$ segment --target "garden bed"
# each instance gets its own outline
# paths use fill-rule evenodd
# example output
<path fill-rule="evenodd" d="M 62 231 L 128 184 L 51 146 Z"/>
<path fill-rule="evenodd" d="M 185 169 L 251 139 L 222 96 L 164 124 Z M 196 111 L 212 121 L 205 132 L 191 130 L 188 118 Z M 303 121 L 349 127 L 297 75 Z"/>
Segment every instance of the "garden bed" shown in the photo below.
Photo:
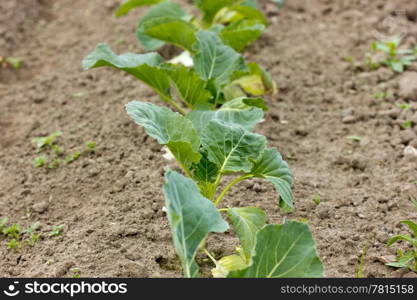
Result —
<path fill-rule="evenodd" d="M 134 37 L 134 25 L 144 10 L 140 9 L 121 19 L 113 18 L 118 1 L 27 1 L 0 2 L 0 10 L 7 13 L 0 17 L 0 55 L 22 57 L 23 65 L 20 69 L 0 68 L 0 215 L 24 227 L 40 221 L 43 238 L 32 247 L 25 247 L 18 252 L 7 250 L 3 240 L 0 249 L 0 277 L 72 277 L 74 268 L 84 277 L 181 277 L 181 267 L 172 245 L 171 234 L 163 207 L 163 168 L 170 163 L 162 158 L 160 145 L 148 138 L 143 130 L 130 121 L 123 106 L 132 99 L 163 104 L 149 89 L 132 78 L 112 70 L 82 71 L 81 60 L 97 43 L 105 41 L 118 53 L 141 51 Z M 311 228 L 328 277 L 354 277 L 358 260 L 364 252 L 363 276 L 376 277 L 411 277 L 414 273 L 387 267 L 384 263 L 395 257 L 395 250 L 385 246 L 390 236 L 407 231 L 399 220 L 415 219 L 417 214 L 408 197 L 417 195 L 417 162 L 404 154 L 404 148 L 409 145 L 417 147 L 417 127 L 401 128 L 402 121 L 417 120 L 417 95 L 406 89 L 416 85 L 414 67 L 399 75 L 385 68 L 374 71 L 355 72 L 347 58 L 362 62 L 380 24 L 399 8 L 410 12 L 401 24 L 407 27 L 405 42 L 411 45 L 417 42 L 416 7 L 403 0 L 388 4 L 384 1 L 312 1 L 291 0 L 280 10 L 266 1 L 261 1 L 271 26 L 261 39 L 245 51 L 245 56 L 265 66 L 279 86 L 279 94 L 270 99 L 266 119 L 256 130 L 267 137 L 270 145 L 278 148 L 290 165 L 294 176 L 294 199 L 296 210 L 287 216 L 293 219 L 306 219 Z M 58 143 L 69 152 L 78 151 L 87 140 L 97 142 L 95 151 L 85 152 L 74 163 L 54 169 L 36 168 L 31 163 L 37 155 L 32 138 L 57 132 L 63 131 Z M 230 193 L 225 204 L 236 205 L 240 203 L 264 208 L 271 222 L 280 223 L 285 216 L 276 206 L 276 194 L 272 185 L 244 182 Z M 210 250 L 220 256 L 232 253 L 238 241 L 230 230 L 226 235 L 211 235 Z M 64 225 L 62 235 L 49 238 L 48 234 L 56 225 Z M 206 276 L 212 267 L 201 255 L 198 259 Z M 414 105 L 410 110 L 401 110 L 395 103 L 408 101 Z M 385 100 L 374 96 L 386 90 L 391 94 Z M 174 50 L 167 48 L 162 50 L 164 56 Z M 312 200 L 318 196 L 321 200 L 319 206 Z M 361 137 L 352 141 L 349 136 Z"/>

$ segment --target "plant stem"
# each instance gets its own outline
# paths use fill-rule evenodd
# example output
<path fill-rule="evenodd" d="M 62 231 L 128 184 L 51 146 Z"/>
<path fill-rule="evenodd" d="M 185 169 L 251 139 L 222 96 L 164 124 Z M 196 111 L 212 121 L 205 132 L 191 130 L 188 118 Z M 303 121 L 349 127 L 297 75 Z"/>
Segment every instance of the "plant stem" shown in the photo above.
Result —
<path fill-rule="evenodd" d="M 179 106 L 172 98 L 165 95 L 161 93 L 156 91 L 161 98 L 168 103 L 174 107 L 177 111 L 183 115 L 186 115 L 187 113 L 184 109 Z"/>
<path fill-rule="evenodd" d="M 205 247 L 203 250 L 205 253 L 216 266 L 217 266 L 217 261 L 209 252 Z"/>
<path fill-rule="evenodd" d="M 233 186 L 242 181 L 249 178 L 254 177 L 251 175 L 244 175 L 240 177 L 238 177 L 236 178 L 229 183 L 223 190 L 217 198 L 215 202 L 214 201 L 215 206 L 218 206 L 223 198 L 226 194 Z"/>

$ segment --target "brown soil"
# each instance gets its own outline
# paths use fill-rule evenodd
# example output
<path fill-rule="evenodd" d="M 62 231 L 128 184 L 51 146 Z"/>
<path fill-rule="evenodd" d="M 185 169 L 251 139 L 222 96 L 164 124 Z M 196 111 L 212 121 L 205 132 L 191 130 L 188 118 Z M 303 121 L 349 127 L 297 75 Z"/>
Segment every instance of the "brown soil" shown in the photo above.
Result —
<path fill-rule="evenodd" d="M 33 248 L 24 247 L 18 254 L 6 249 L 4 239 L 0 247 L 0 276 L 33 277 L 71 277 L 71 268 L 78 267 L 82 277 L 153 277 L 182 276 L 172 245 L 169 228 L 163 210 L 163 169 L 166 164 L 159 145 L 146 137 L 143 130 L 131 122 L 124 111 L 124 104 L 135 99 L 162 104 L 150 90 L 121 72 L 105 69 L 83 72 L 80 61 L 99 42 L 107 42 L 118 52 L 139 51 L 134 35 L 134 24 L 144 10 L 138 10 L 119 20 L 112 17 L 118 1 L 88 1 L 74 0 L 46 1 L 44 0 L 0 1 L 0 55 L 22 57 L 24 62 L 22 69 L 0 68 L 0 217 L 7 216 L 13 222 L 25 227 L 39 220 L 44 237 Z M 267 136 L 271 146 L 278 147 L 291 166 L 295 177 L 294 192 L 297 209 L 289 218 L 306 218 L 313 231 L 328 277 L 354 277 L 356 263 L 363 249 L 367 247 L 363 274 L 368 277 L 417 276 L 410 272 L 385 267 L 384 261 L 396 252 L 386 246 L 387 239 L 394 234 L 407 232 L 399 220 L 417 217 L 408 196 L 417 196 L 417 162 L 402 154 L 407 145 L 417 146 L 417 126 L 403 131 L 398 125 L 407 120 L 417 120 L 417 95 L 412 110 L 401 111 L 393 103 L 408 100 L 398 84 L 412 78 L 416 68 L 399 76 L 388 70 L 355 72 L 343 58 L 349 56 L 362 60 L 381 22 L 397 9 L 407 9 L 408 13 L 402 24 L 408 27 L 407 43 L 416 43 L 416 8 L 407 1 L 370 1 L 290 0 L 284 9 L 278 10 L 264 1 L 271 27 L 261 40 L 246 51 L 246 56 L 266 66 L 280 87 L 279 96 L 270 101 L 271 109 L 257 131 Z M 31 161 L 38 155 L 31 138 L 47 135 L 60 129 L 64 133 L 58 142 L 69 152 L 82 148 L 85 141 L 94 140 L 97 144 L 96 153 L 85 153 L 74 163 L 57 169 L 33 168 Z M 225 204 L 261 206 L 267 210 L 270 222 L 281 222 L 284 216 L 277 208 L 275 191 L 268 183 L 244 182 L 232 190 Z M 237 239 L 230 232 L 224 235 L 212 235 L 209 241 L 210 249 L 219 255 L 230 254 Z M 371 95 L 381 91 L 383 82 L 392 95 L 387 100 L 374 100 Z M 51 227 L 65 224 L 63 236 L 48 237 Z M 362 137 L 360 142 L 348 141 L 350 134 Z M 316 206 L 312 200 L 318 194 L 322 203 Z M 203 269 L 207 275 L 210 264 L 203 262 Z M 417 84 L 411 81 L 406 87 Z"/>

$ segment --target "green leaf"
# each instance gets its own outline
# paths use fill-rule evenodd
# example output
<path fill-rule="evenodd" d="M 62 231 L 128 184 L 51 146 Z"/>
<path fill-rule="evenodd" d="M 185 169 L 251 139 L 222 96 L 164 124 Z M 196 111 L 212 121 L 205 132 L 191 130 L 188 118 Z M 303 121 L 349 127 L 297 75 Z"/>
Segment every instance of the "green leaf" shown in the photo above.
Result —
<path fill-rule="evenodd" d="M 245 207 L 241 208 L 229 208 L 227 212 L 232 224 L 235 231 L 239 237 L 243 250 L 244 255 L 247 263 L 249 263 L 255 246 L 256 240 L 256 234 L 266 223 L 266 217 L 265 213 L 262 209 L 255 207 Z"/>
<path fill-rule="evenodd" d="M 399 223 L 401 223 L 407 225 L 409 228 L 413 233 L 414 237 L 417 238 L 417 224 L 413 222 L 410 220 L 404 220 Z"/>
<path fill-rule="evenodd" d="M 190 142 L 178 141 L 171 141 L 166 144 L 168 148 L 177 161 L 181 163 L 181 164 L 186 170 L 190 169 L 192 165 L 199 162 L 201 158 L 201 154 L 197 152 L 192 148 L 192 144 Z"/>
<path fill-rule="evenodd" d="M 183 116 L 164 107 L 160 107 L 150 103 L 134 101 L 126 104 L 126 109 L 128 114 L 138 125 L 143 126 L 148 135 L 156 139 L 159 143 L 168 147 L 171 152 L 184 168 L 188 170 L 192 163 L 198 163 L 201 157 L 199 153 L 200 142 L 198 135 L 191 122 Z"/>
<path fill-rule="evenodd" d="M 212 269 L 212 274 L 214 278 L 226 278 L 227 276 L 230 272 L 244 269 L 248 266 L 247 265 L 245 261 L 241 256 L 237 255 L 234 255 L 236 254 L 224 257 L 217 261 L 216 268 Z"/>
<path fill-rule="evenodd" d="M 200 10 L 203 14 L 203 21 L 210 25 L 211 24 L 213 23 L 214 18 L 219 11 L 223 8 L 231 5 L 239 1 L 237 0 L 195 0 L 196 5 Z"/>
<path fill-rule="evenodd" d="M 313 277 L 323 277 L 323 266 L 317 253 L 314 241 L 311 233 L 307 224 L 294 221 L 287 221 L 281 225 L 267 225 L 257 233 L 255 253 L 252 259 L 252 264 L 246 269 L 230 273 L 229 277 L 252 278 L 287 278 L 294 277 L 298 278 Z"/>
<path fill-rule="evenodd" d="M 257 20 L 263 24 L 264 26 L 268 26 L 268 22 L 266 18 L 261 11 L 253 7 L 245 5 L 241 5 L 231 8 L 235 11 L 240 15 L 241 15 L 241 18 L 246 19 L 253 20 Z"/>
<path fill-rule="evenodd" d="M 228 225 L 222 218 L 220 214 L 212 202 L 204 197 L 200 194 L 196 185 L 192 180 L 185 177 L 176 172 L 168 170 L 165 175 L 166 181 L 164 187 L 164 191 L 168 218 L 173 236 L 174 245 L 177 253 L 182 263 L 185 277 L 196 277 L 198 274 L 198 267 L 194 260 L 196 254 L 199 246 L 210 232 L 223 232 L 228 229 Z"/>
<path fill-rule="evenodd" d="M 153 18 L 148 21 L 143 23 L 143 33 L 148 36 L 156 39 L 162 41 L 173 44 L 186 50 L 192 52 L 193 48 L 192 47 L 196 41 L 196 33 L 199 29 L 191 23 L 176 17 L 159 17 L 157 18 Z"/>
<path fill-rule="evenodd" d="M 196 180 L 199 182 L 204 183 L 214 183 L 217 175 L 218 175 L 218 170 L 217 166 L 208 159 L 206 153 L 202 152 L 201 154 L 202 156 L 201 160 L 196 164 L 193 166 L 194 178 Z"/>
<path fill-rule="evenodd" d="M 210 101 L 212 97 L 211 93 L 206 89 L 206 82 L 199 77 L 197 73 L 184 66 L 173 66 L 168 68 L 167 67 L 167 72 L 175 86 L 181 99 L 187 106 L 193 110 L 199 108 L 212 108 Z"/>
<path fill-rule="evenodd" d="M 246 130 L 241 126 L 217 120 L 211 120 L 203 132 L 202 133 L 201 142 L 205 151 L 207 151 L 208 159 L 218 167 L 220 173 L 245 171 L 243 172 L 249 172 L 251 168 L 251 164 L 250 160 L 256 160 L 264 150 L 266 143 L 266 139 L 265 137 Z"/>
<path fill-rule="evenodd" d="M 259 108 L 265 111 L 269 110 L 265 103 L 265 100 L 261 98 L 257 98 L 239 97 L 225 103 L 221 108 L 222 109 L 231 109 L 242 110 L 249 109 L 255 107 Z"/>
<path fill-rule="evenodd" d="M 282 157 L 276 148 L 269 148 L 264 151 L 260 159 L 254 163 L 253 167 L 250 173 L 255 177 L 266 179 L 272 183 L 280 196 L 280 206 L 283 208 L 287 207 L 292 210 L 294 206 L 293 204 L 291 187 L 292 181 L 292 176 L 289 168 L 287 163 L 282 159 Z"/>
<path fill-rule="evenodd" d="M 161 67 L 163 60 L 161 56 L 156 53 L 138 54 L 128 53 L 120 55 L 117 55 L 111 51 L 107 44 L 98 44 L 94 51 L 84 58 L 83 63 L 84 70 L 106 66 L 107 66 L 122 70 L 126 72 L 147 84 L 149 86 L 165 100 L 170 97 L 170 83 L 169 78 L 166 73 Z"/>
<path fill-rule="evenodd" d="M 150 8 L 147 12 L 142 18 L 139 22 L 136 29 L 136 35 L 138 40 L 145 50 L 150 51 L 156 50 L 164 45 L 164 41 L 152 38 L 145 33 L 145 24 L 153 19 L 165 17 L 169 17 L 188 21 L 191 17 L 183 11 L 183 10 L 179 4 L 169 1 L 164 1 Z"/>
<path fill-rule="evenodd" d="M 141 6 L 158 4 L 158 3 L 162 1 L 163 0 L 126 0 L 121 4 L 115 13 L 115 16 L 118 17 L 125 15 L 133 9 Z"/>
<path fill-rule="evenodd" d="M 410 267 L 408 263 L 414 259 L 414 255 L 412 251 L 410 251 L 406 253 L 405 254 L 398 257 L 396 262 L 387 263 L 386 265 L 389 266 L 397 268 L 406 268 Z"/>
<path fill-rule="evenodd" d="M 222 30 L 221 29 L 220 36 L 225 44 L 230 46 L 237 51 L 241 51 L 247 46 L 256 40 L 265 31 L 266 27 L 261 23 L 257 20 L 247 20 L 243 19 L 233 23 Z"/>
<path fill-rule="evenodd" d="M 216 33 L 208 31 L 200 31 L 197 35 L 197 41 L 194 47 L 196 53 L 194 57 L 195 70 L 201 77 L 204 81 L 214 81 L 215 86 L 219 87 L 228 83 L 232 74 L 238 70 L 245 70 L 246 68 L 242 56 L 230 47 L 225 45 Z"/>
<path fill-rule="evenodd" d="M 245 129 L 249 131 L 253 131 L 257 123 L 259 123 L 263 118 L 263 111 L 258 108 L 251 107 L 247 109 L 236 109 L 223 107 L 216 111 L 205 111 L 199 110 L 193 111 L 187 115 L 187 118 L 191 120 L 194 126 L 199 133 L 201 133 L 205 130 L 209 123 L 213 120 L 223 121 L 223 122 L 241 126 Z"/>
<path fill-rule="evenodd" d="M 410 235 L 398 235 L 393 237 L 387 242 L 387 246 L 390 246 L 394 244 L 395 242 L 400 241 L 406 241 L 413 245 L 415 247 L 417 247 L 417 240 L 412 238 Z"/>
<path fill-rule="evenodd" d="M 267 72 L 260 66 L 257 63 L 251 62 L 247 64 L 249 72 L 243 73 L 230 84 L 233 85 L 238 85 L 247 94 L 255 96 L 260 96 L 269 93 L 275 94 L 276 90 L 276 84 L 272 79 L 269 73 Z"/>

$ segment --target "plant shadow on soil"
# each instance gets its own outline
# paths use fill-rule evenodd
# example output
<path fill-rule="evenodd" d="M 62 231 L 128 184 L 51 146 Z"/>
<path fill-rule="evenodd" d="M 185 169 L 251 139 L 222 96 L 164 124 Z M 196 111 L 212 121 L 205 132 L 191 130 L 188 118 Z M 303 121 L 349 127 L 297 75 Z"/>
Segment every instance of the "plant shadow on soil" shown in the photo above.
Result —
<path fill-rule="evenodd" d="M 130 121 L 124 110 L 124 104 L 134 99 L 163 104 L 149 89 L 128 76 L 112 70 L 81 71 L 81 60 L 99 42 L 108 42 L 119 53 L 140 50 L 134 38 L 135 23 L 145 9 L 139 9 L 120 20 L 112 17 L 118 1 L 42 1 L 25 0 L 21 1 L 0 1 L 0 11 L 7 12 L 0 17 L 0 55 L 22 57 L 24 66 L 18 70 L 0 69 L 0 215 L 24 226 L 38 221 L 42 223 L 41 232 L 48 232 L 56 224 L 66 224 L 63 236 L 42 239 L 35 246 L 16 253 L 7 250 L 2 240 L 0 248 L 0 277 L 71 277 L 71 268 L 79 268 L 81 277 L 178 277 L 182 275 L 172 244 L 170 231 L 163 210 L 163 169 L 167 164 L 157 143 L 147 138 L 143 130 Z M 328 277 L 354 277 L 356 264 L 364 247 L 368 246 L 364 266 L 364 275 L 370 277 L 408 277 L 416 274 L 387 267 L 383 263 L 396 253 L 385 246 L 389 236 L 407 231 L 398 221 L 417 217 L 408 196 L 417 195 L 417 163 L 404 156 L 403 151 L 407 145 L 417 146 L 417 127 L 401 130 L 400 123 L 417 117 L 417 96 L 409 98 L 399 87 L 417 67 L 399 76 L 386 69 L 370 72 L 355 73 L 343 58 L 349 55 L 361 60 L 374 39 L 373 30 L 397 9 L 409 11 L 407 43 L 416 43 L 417 27 L 412 14 L 417 8 L 411 1 L 366 1 L 292 0 L 280 11 L 266 1 L 261 1 L 271 25 L 266 34 L 245 52 L 245 56 L 267 67 L 280 88 L 278 96 L 270 100 L 265 122 L 258 126 L 257 131 L 267 136 L 270 146 L 277 147 L 291 166 L 294 176 L 294 197 L 297 211 L 287 216 L 294 219 L 306 218 L 311 227 Z M 36 154 L 31 138 L 47 135 L 58 130 L 64 132 L 61 142 L 64 149 L 73 149 L 87 140 L 97 141 L 96 154 L 83 156 L 72 164 L 52 170 L 33 167 L 31 163 Z M 250 181 L 235 186 L 227 198 L 225 205 L 259 206 L 267 210 L 270 223 L 281 223 L 285 215 L 278 210 L 276 196 L 272 186 L 261 181 Z M 209 240 L 210 250 L 219 256 L 231 253 L 238 242 L 232 231 L 223 235 L 215 234 Z M 382 82 L 393 94 L 393 99 L 375 100 L 370 95 L 380 92 Z M 405 111 L 395 107 L 395 101 L 413 101 L 413 108 Z M 204 275 L 209 277 L 211 265 L 199 256 Z M 349 141 L 346 136 L 360 135 L 361 141 Z M 317 206 L 313 200 L 318 194 L 322 202 Z M 165 50 L 167 56 L 174 50 Z"/>

